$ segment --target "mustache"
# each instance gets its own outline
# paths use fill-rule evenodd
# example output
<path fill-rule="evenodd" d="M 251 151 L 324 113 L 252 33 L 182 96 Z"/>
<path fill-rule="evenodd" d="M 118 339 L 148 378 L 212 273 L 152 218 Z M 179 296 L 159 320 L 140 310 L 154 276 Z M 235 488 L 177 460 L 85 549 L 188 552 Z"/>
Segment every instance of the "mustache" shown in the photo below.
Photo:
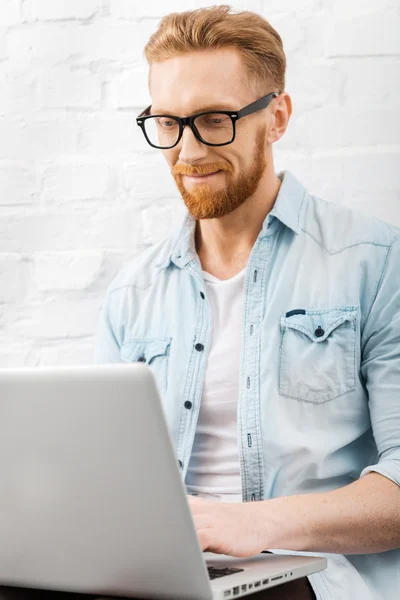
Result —
<path fill-rule="evenodd" d="M 230 165 L 223 163 L 216 163 L 212 164 L 199 165 L 195 168 L 188 165 L 180 164 L 174 166 L 171 171 L 174 176 L 181 174 L 182 175 L 207 175 L 215 172 L 220 170 L 225 171 L 232 173 L 232 168 Z"/>

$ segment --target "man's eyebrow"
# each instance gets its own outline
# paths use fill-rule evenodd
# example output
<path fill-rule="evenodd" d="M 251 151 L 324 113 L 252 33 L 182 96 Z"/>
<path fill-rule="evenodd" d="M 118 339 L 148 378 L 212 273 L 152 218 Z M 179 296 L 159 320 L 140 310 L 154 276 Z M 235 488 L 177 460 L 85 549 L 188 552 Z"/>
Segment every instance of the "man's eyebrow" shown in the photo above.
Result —
<path fill-rule="evenodd" d="M 195 114 L 206 111 L 211 110 L 215 111 L 224 110 L 233 111 L 238 110 L 229 104 L 219 103 L 212 103 L 199 108 L 191 113 L 189 114 Z M 151 106 L 149 114 L 163 114 L 179 116 L 172 112 L 162 108 L 155 109 Z"/>

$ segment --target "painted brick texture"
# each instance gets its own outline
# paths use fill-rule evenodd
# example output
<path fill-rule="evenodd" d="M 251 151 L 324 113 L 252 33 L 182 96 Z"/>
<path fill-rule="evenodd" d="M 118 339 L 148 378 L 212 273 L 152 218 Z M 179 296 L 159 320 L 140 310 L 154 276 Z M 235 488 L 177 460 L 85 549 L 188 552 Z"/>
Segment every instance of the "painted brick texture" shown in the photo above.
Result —
<path fill-rule="evenodd" d="M 122 267 L 146 247 L 165 236 L 180 219 L 183 205 L 163 157 L 146 146 L 134 117 L 151 101 L 147 87 L 147 69 L 142 48 L 166 11 L 180 11 L 208 4 L 197 0 L 152 0 L 142 3 L 131 0 L 1 0 L 0 5 L 0 367 L 28 365 L 78 364 L 93 361 L 95 325 L 108 283 Z M 288 62 L 286 89 L 292 98 L 294 112 L 284 138 L 275 145 L 275 171 L 288 168 L 314 193 L 329 201 L 340 202 L 400 226 L 400 0 L 334 0 L 255 0 L 247 2 L 233 1 L 234 8 L 255 10 L 265 16 L 282 35 Z"/>

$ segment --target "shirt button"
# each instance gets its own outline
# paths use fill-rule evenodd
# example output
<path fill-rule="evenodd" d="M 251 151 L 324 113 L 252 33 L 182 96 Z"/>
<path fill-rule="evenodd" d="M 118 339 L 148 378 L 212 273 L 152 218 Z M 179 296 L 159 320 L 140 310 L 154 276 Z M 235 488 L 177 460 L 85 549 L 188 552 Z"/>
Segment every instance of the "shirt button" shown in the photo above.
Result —
<path fill-rule="evenodd" d="M 178 460 L 179 467 L 182 468 L 183 466 L 183 464 L 181 460 Z"/>
<path fill-rule="evenodd" d="M 202 292 L 200 292 L 200 295 L 203 300 L 205 297 L 204 293 Z"/>
<path fill-rule="evenodd" d="M 188 401 L 185 401 L 184 406 L 187 409 L 191 409 L 192 407 L 192 402 Z"/>
<path fill-rule="evenodd" d="M 323 336 L 325 332 L 321 327 L 320 325 L 315 331 L 315 335 L 318 337 L 319 337 Z"/>
<path fill-rule="evenodd" d="M 200 352 L 204 350 L 204 345 L 200 343 L 198 343 L 195 345 L 195 349 Z"/>
<path fill-rule="evenodd" d="M 146 358 L 144 356 L 140 356 L 142 357 L 139 357 L 138 362 L 146 362 Z"/>

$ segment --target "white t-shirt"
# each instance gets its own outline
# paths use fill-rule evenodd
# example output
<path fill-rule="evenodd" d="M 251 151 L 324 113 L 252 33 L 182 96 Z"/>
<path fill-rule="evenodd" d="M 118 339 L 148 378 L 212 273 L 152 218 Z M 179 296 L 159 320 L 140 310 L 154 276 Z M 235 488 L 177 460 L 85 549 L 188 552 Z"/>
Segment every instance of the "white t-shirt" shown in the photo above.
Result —
<path fill-rule="evenodd" d="M 243 317 L 243 290 L 246 268 L 228 280 L 221 280 L 203 270 L 203 274 L 212 312 L 212 320 L 213 324 L 210 350 L 207 365 L 201 405 L 191 457 L 185 482 L 188 492 L 225 501 L 242 502 L 242 489 L 239 462 L 237 426 L 237 412 Z"/>

